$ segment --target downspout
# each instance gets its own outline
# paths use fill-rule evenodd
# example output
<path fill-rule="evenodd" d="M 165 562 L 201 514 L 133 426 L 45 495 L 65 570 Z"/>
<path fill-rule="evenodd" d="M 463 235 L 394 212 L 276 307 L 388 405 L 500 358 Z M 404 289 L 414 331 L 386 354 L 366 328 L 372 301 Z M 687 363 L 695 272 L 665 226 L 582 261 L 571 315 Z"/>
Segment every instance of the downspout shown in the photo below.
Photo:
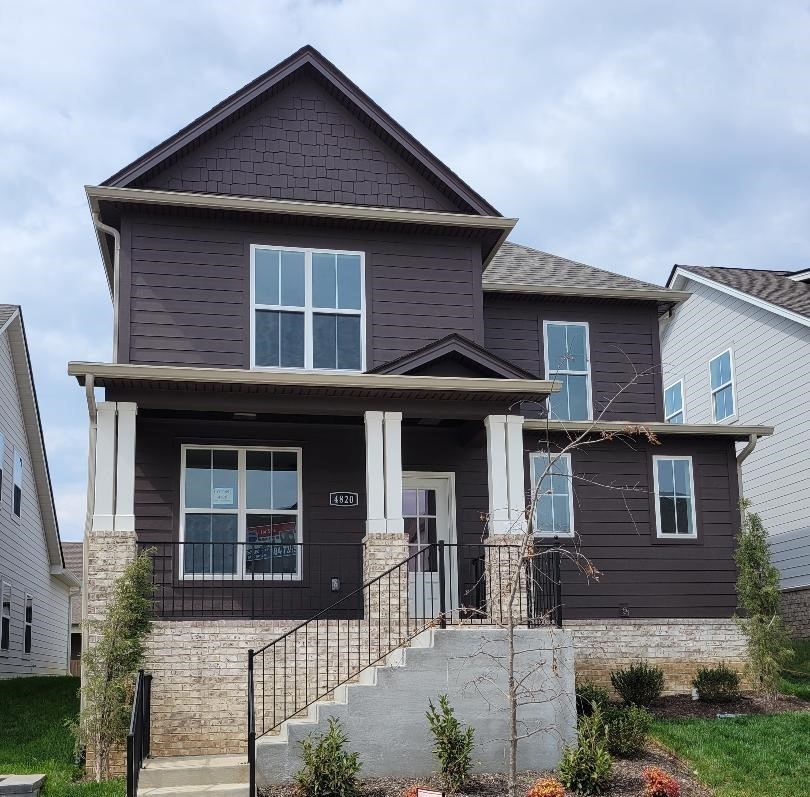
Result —
<path fill-rule="evenodd" d="M 738 487 L 738 495 L 740 500 L 744 498 L 743 491 L 742 466 L 744 462 L 753 452 L 756 447 L 758 439 L 758 435 L 751 433 L 747 445 L 736 455 Z M 741 529 L 744 522 L 744 513 L 741 509 Z"/>
<path fill-rule="evenodd" d="M 113 277 L 112 292 L 114 329 L 113 330 L 113 353 L 112 362 L 117 364 L 118 358 L 118 327 L 119 305 L 119 271 L 121 244 L 121 239 L 120 232 L 112 226 L 106 224 L 101 221 L 98 212 L 92 212 L 92 218 L 93 222 L 98 231 L 111 235 L 114 241 L 113 264 Z"/>
<path fill-rule="evenodd" d="M 89 421 L 88 458 L 87 468 L 88 474 L 85 523 L 83 541 L 83 572 L 81 600 L 83 625 L 82 632 L 82 643 L 81 672 L 83 681 L 85 661 L 85 653 L 89 646 L 89 635 L 87 631 L 87 589 L 88 583 L 89 543 L 95 507 L 95 488 L 97 433 L 97 409 L 94 391 L 94 377 L 91 373 L 85 376 L 85 390 Z M 84 695 L 82 691 L 81 698 L 81 707 L 84 707 Z"/>

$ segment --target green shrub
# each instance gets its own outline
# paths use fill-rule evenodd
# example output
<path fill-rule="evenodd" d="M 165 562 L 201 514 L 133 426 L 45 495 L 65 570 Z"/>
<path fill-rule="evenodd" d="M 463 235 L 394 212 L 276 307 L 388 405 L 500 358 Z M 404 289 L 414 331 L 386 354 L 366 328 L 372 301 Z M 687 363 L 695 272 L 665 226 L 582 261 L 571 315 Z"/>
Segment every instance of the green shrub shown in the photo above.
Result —
<path fill-rule="evenodd" d="M 606 731 L 601 709 L 596 705 L 591 715 L 579 718 L 577 734 L 577 744 L 573 747 L 566 747 L 563 752 L 559 769 L 561 782 L 570 790 L 583 795 L 599 795 L 604 793 L 610 784 L 612 768 L 612 760 L 607 748 Z"/>
<path fill-rule="evenodd" d="M 651 723 L 652 717 L 644 708 L 634 705 L 628 706 L 612 706 L 604 711 L 604 721 L 607 739 L 607 749 L 612 755 L 624 758 L 634 757 L 643 751 Z"/>
<path fill-rule="evenodd" d="M 614 688 L 621 696 L 627 705 L 637 705 L 646 707 L 652 704 L 662 694 L 664 683 L 664 672 L 659 668 L 642 661 L 630 665 L 629 667 L 611 672 L 611 682 Z"/>
<path fill-rule="evenodd" d="M 584 682 L 576 685 L 576 708 L 578 716 L 589 716 L 593 711 L 594 706 L 596 706 L 604 711 L 609 704 L 610 698 L 607 690 L 588 682 Z"/>
<path fill-rule="evenodd" d="M 738 672 L 722 663 L 716 667 L 699 669 L 692 683 L 698 694 L 699 699 L 706 702 L 715 703 L 729 702 L 740 697 L 740 676 Z"/>
<path fill-rule="evenodd" d="M 303 765 L 300 771 L 296 774 L 295 779 L 302 793 L 308 797 L 356 797 L 359 793 L 357 776 L 361 768 L 358 758 L 358 753 L 349 753 L 345 749 L 348 740 L 338 720 L 330 717 L 328 732 L 319 736 L 310 736 L 300 741 Z"/>
<path fill-rule="evenodd" d="M 426 716 L 435 741 L 433 751 L 439 761 L 441 774 L 449 791 L 458 791 L 465 785 L 472 767 L 472 751 L 474 743 L 474 730 L 471 726 L 463 729 L 461 724 L 455 717 L 446 695 L 439 695 L 439 711 L 430 700 Z"/>

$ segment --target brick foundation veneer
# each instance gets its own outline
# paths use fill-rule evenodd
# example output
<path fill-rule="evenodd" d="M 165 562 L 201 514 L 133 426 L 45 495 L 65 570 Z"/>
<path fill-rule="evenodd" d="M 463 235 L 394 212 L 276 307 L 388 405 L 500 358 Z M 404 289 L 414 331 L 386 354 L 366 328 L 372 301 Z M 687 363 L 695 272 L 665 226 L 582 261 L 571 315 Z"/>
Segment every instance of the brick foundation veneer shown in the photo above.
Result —
<path fill-rule="evenodd" d="M 810 587 L 805 587 L 783 591 L 780 603 L 781 612 L 784 620 L 787 625 L 791 635 L 795 639 L 810 639 Z"/>
<path fill-rule="evenodd" d="M 610 671 L 636 661 L 645 660 L 662 668 L 665 675 L 665 694 L 685 693 L 691 691 L 691 682 L 698 669 L 724 662 L 742 672 L 746 659 L 745 641 L 733 620 L 717 619 L 646 619 L 616 620 L 573 620 L 565 622 L 565 628 L 571 632 L 574 644 L 576 676 L 579 681 L 587 681 L 610 688 Z"/>

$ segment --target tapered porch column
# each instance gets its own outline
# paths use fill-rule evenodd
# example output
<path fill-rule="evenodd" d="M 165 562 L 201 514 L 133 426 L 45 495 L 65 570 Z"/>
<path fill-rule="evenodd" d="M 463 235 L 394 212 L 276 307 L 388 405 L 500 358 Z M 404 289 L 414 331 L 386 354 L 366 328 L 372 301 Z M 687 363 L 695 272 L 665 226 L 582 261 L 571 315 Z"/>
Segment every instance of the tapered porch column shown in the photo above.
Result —
<path fill-rule="evenodd" d="M 137 405 L 133 402 L 117 402 L 117 434 L 115 508 L 114 529 L 121 532 L 135 532 L 134 495 L 135 454 Z"/>

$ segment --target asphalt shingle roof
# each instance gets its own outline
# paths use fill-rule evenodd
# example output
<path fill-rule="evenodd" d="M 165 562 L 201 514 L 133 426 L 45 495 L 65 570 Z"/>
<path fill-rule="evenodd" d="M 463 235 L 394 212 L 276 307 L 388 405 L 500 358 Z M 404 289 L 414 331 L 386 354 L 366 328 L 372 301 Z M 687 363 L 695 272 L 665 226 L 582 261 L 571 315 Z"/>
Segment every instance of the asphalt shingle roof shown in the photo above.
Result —
<path fill-rule="evenodd" d="M 789 279 L 791 275 L 802 273 L 807 270 L 793 271 L 679 265 L 675 268 L 707 278 L 727 287 L 735 289 L 782 308 L 810 318 L 810 283 Z"/>

